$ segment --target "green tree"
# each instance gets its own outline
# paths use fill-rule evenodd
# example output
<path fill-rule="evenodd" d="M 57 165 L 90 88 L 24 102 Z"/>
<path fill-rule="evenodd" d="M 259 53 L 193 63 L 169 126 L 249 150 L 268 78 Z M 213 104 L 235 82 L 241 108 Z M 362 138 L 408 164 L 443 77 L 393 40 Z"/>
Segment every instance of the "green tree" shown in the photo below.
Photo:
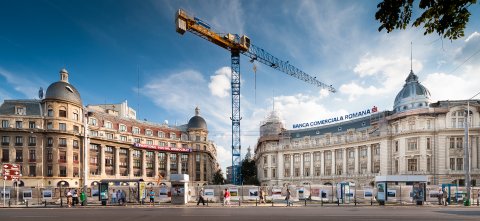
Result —
<path fill-rule="evenodd" d="M 257 178 L 257 171 L 255 163 L 255 161 L 247 158 L 242 161 L 241 172 L 243 183 L 245 185 L 259 185 L 259 182 Z"/>
<path fill-rule="evenodd" d="M 221 169 L 220 169 L 216 171 L 213 177 L 213 184 L 216 185 L 221 185 L 225 184 L 225 179 L 223 175 L 223 173 Z"/>
<path fill-rule="evenodd" d="M 468 7 L 478 2 L 475 0 L 420 0 L 419 7 L 423 12 L 420 17 L 416 18 L 412 25 L 416 27 L 423 25 L 425 30 L 424 35 L 430 34 L 434 32 L 443 37 L 453 40 L 464 36 L 464 30 L 471 14 L 468 9 Z M 414 0 L 384 0 L 377 5 L 378 10 L 375 15 L 375 19 L 381 22 L 381 26 L 377 29 L 381 32 L 384 28 L 389 33 L 396 29 L 406 29 L 407 25 L 410 24 L 412 13 L 413 4 Z"/>

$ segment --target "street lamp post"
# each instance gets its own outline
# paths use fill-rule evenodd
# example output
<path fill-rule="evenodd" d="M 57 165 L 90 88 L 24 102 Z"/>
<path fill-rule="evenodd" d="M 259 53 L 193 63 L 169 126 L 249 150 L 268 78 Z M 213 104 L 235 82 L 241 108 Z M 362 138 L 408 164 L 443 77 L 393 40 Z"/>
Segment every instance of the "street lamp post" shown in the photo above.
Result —
<path fill-rule="evenodd" d="M 465 172 L 466 192 L 466 202 L 463 204 L 466 206 L 470 206 L 471 188 L 470 166 L 469 143 L 469 124 L 470 120 L 469 119 L 470 113 L 470 109 L 469 102 L 478 95 L 480 94 L 480 92 L 474 95 L 474 96 L 467 100 L 467 108 L 465 120 L 465 127 L 464 125 L 465 131 L 465 136 L 464 141 L 465 139 L 464 154 L 465 158 L 464 163 Z"/>
<path fill-rule="evenodd" d="M 63 200 L 62 191 L 62 187 L 65 183 L 65 181 L 61 181 L 60 184 L 60 198 L 61 202 L 60 203 L 61 207 L 63 207 Z"/>

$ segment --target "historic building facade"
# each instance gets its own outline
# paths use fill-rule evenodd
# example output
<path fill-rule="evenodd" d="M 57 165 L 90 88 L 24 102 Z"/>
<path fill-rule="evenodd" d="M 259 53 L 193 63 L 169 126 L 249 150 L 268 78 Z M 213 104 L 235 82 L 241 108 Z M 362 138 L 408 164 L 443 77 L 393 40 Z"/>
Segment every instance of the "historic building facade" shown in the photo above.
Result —
<path fill-rule="evenodd" d="M 189 174 L 191 182 L 197 184 L 207 184 L 211 182 L 214 174 L 219 168 L 216 157 L 216 145 L 208 139 L 208 130 L 206 120 L 201 117 L 199 108 L 195 108 L 195 114 L 186 125 L 176 126 L 137 120 L 135 111 L 124 102 L 119 104 L 91 105 L 83 106 L 80 94 L 68 81 L 69 73 L 63 68 L 60 72 L 60 81 L 51 84 L 46 91 L 45 98 L 38 100 L 5 100 L 0 107 L 0 135 L 2 139 L 0 157 L 3 163 L 12 163 L 19 164 L 22 172 L 21 183 L 26 186 L 56 186 L 61 180 L 71 187 L 80 187 L 85 182 L 89 185 L 104 179 L 140 179 L 154 183 L 159 181 L 168 183 L 170 175 L 180 173 Z"/>
<path fill-rule="evenodd" d="M 430 102 L 430 92 L 419 82 L 417 76 L 411 71 L 402 89 L 396 97 L 392 111 L 376 112 L 376 107 L 369 110 L 369 114 L 347 120 L 334 122 L 339 119 L 327 119 L 336 123 L 302 129 L 286 130 L 277 115 L 273 112 L 260 127 L 260 135 L 255 148 L 255 158 L 259 180 L 263 185 L 310 184 L 330 184 L 346 181 L 367 185 L 371 184 L 376 175 L 428 175 L 430 184 L 455 183 L 463 186 L 465 181 L 464 161 L 466 110 L 470 109 L 469 126 L 469 139 L 472 185 L 480 183 L 480 147 L 479 143 L 480 127 L 479 115 L 480 107 L 480 100 L 463 100 Z M 325 122 L 313 122 L 312 125 L 318 125 Z"/>

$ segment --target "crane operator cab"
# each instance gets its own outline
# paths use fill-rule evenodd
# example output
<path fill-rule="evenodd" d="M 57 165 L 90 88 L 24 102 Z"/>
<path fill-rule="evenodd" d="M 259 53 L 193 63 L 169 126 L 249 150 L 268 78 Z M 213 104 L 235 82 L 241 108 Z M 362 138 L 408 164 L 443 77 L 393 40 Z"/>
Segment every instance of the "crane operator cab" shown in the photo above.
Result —
<path fill-rule="evenodd" d="M 248 50 L 250 47 L 250 41 L 249 37 L 248 37 L 245 35 L 243 35 L 240 39 L 240 44 L 244 49 L 245 47 L 245 51 L 249 51 Z"/>

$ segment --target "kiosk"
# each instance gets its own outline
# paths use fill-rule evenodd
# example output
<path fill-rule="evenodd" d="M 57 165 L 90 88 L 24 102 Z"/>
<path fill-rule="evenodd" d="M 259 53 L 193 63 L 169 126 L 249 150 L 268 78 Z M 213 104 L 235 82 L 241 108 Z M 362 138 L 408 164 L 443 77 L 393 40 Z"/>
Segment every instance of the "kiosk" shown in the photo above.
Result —
<path fill-rule="evenodd" d="M 389 176 L 376 176 L 375 181 L 377 192 L 376 198 L 379 204 L 384 206 L 388 199 L 387 188 L 388 190 L 388 183 L 397 182 L 403 182 L 407 185 L 412 185 L 413 194 L 412 198 L 416 203 L 418 205 L 423 205 L 423 202 L 426 201 L 426 184 L 428 180 L 427 176 L 421 175 L 393 175 Z"/>
<path fill-rule="evenodd" d="M 171 174 L 170 176 L 171 188 L 171 203 L 175 205 L 186 205 L 188 202 L 188 189 L 189 175 L 187 174 Z"/>

